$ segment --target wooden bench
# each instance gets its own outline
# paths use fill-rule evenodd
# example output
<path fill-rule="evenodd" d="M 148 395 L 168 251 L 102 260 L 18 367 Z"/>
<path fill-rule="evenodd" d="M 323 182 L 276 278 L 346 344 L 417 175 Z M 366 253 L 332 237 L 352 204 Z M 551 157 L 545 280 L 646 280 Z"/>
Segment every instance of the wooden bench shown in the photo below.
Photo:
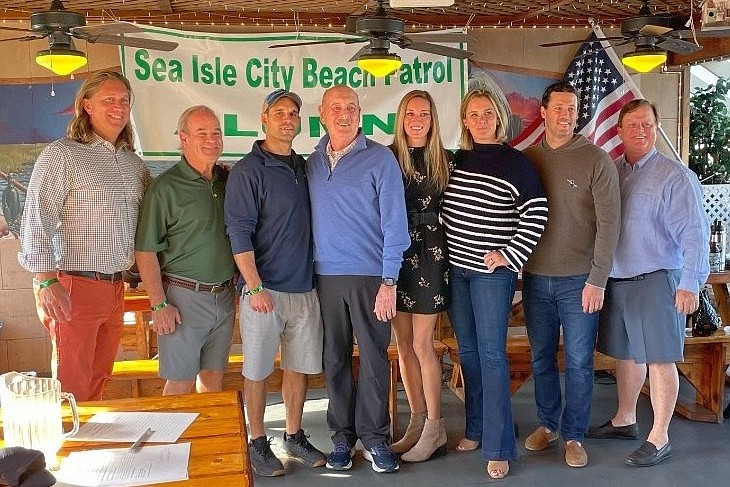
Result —
<path fill-rule="evenodd" d="M 694 397 L 680 392 L 675 409 L 676 412 L 691 420 L 723 423 L 723 406 L 725 387 L 725 370 L 730 361 L 730 334 L 723 328 L 708 337 L 685 337 L 684 361 L 677 364 L 678 370 L 694 389 Z"/>
<path fill-rule="evenodd" d="M 531 369 L 531 352 L 528 338 L 526 334 L 517 332 L 508 335 L 507 342 L 507 353 L 509 361 L 510 375 L 510 392 L 514 394 L 532 374 Z M 456 338 L 444 338 L 443 342 L 448 348 L 449 356 L 454 365 L 449 388 L 457 397 L 463 401 L 463 375 L 461 369 Z M 598 352 L 594 352 L 594 370 L 615 370 L 616 360 Z M 564 370 L 564 357 L 561 342 L 558 358 L 560 370 Z"/>
<path fill-rule="evenodd" d="M 150 359 L 139 360 L 118 361 L 114 363 L 112 375 L 105 388 L 104 399 L 116 399 L 130 397 L 144 397 L 161 395 L 165 381 L 158 376 L 158 361 Z M 395 344 L 391 344 L 388 348 L 389 374 L 390 385 L 389 408 L 392 430 L 397 432 L 397 384 L 399 376 L 398 351 Z M 227 368 L 224 374 L 224 389 L 232 389 L 243 391 L 243 379 L 241 373 L 244 359 L 242 355 L 230 355 Z M 269 391 L 281 391 L 281 375 L 279 357 L 275 363 L 275 371 L 269 379 Z M 324 382 L 323 374 L 309 376 L 309 388 L 324 388 Z M 434 349 L 439 356 L 444 356 L 448 351 L 447 346 L 440 341 L 434 341 Z M 359 367 L 359 349 L 356 344 L 353 351 L 353 373 L 357 374 Z"/>
<path fill-rule="evenodd" d="M 152 346 L 153 337 L 150 333 L 148 322 L 150 318 L 150 302 L 146 291 L 135 289 L 126 289 L 124 295 L 124 311 L 134 313 L 134 326 L 133 333 L 124 333 L 122 339 L 122 345 L 126 348 L 135 350 L 137 358 L 142 359 L 148 359 L 153 357 Z M 129 331 L 127 330 L 125 326 L 125 332 Z"/>
<path fill-rule="evenodd" d="M 721 329 L 709 337 L 685 337 L 684 361 L 677 364 L 678 369 L 695 391 L 694 396 L 680 395 L 675 408 L 676 412 L 692 420 L 723 423 L 723 405 L 725 385 L 725 366 L 729 363 L 728 356 L 730 352 L 730 334 Z M 527 334 L 516 333 L 508 335 L 507 352 L 510 363 L 510 389 L 512 394 L 531 376 L 531 356 Z M 454 394 L 463 401 L 463 380 L 458 353 L 458 346 L 455 338 L 446 338 L 442 341 L 448 348 L 450 358 L 454 364 L 450 388 Z M 594 350 L 594 370 L 615 370 L 616 360 Z M 564 358 L 561 344 L 558 355 L 560 367 L 564 371 Z M 648 392 L 647 386 L 643 392 Z"/>

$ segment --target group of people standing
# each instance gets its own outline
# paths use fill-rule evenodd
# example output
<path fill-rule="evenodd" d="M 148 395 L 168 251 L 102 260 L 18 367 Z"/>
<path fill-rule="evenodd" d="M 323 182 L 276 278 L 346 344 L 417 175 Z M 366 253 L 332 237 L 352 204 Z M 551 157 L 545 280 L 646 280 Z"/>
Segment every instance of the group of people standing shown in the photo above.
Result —
<path fill-rule="evenodd" d="M 30 182 L 21 235 L 20 264 L 33 273 L 38 311 L 54 342 L 54 374 L 78 400 L 101 399 L 121 335 L 123 303 L 122 273 L 135 259 L 151 301 L 152 327 L 159 336 L 160 376 L 166 379 L 164 394 L 220 390 L 234 326 L 235 286 L 239 288 L 244 387 L 252 466 L 258 475 L 277 476 L 286 472 L 265 433 L 266 382 L 279 351 L 286 419 L 283 450 L 306 465 L 348 471 L 359 439 L 375 472 L 397 472 L 400 461 L 421 462 L 444 450 L 447 440 L 440 409 L 441 367 L 432 345 L 438 314 L 447 309 L 457 338 L 465 385 L 466 429 L 456 451 L 481 449 L 489 477 L 504 478 L 517 454 L 510 399 L 507 324 L 519 274 L 523 272 L 523 300 L 531 349 L 539 427 L 524 441 L 527 450 L 542 450 L 562 437 L 567 465 L 580 468 L 588 463 L 583 437 L 637 437 L 636 400 L 648 366 L 655 420 L 647 441 L 626 459 L 632 465 L 654 465 L 671 454 L 667 430 L 678 389 L 675 362 L 682 359 L 685 314 L 697 308 L 699 288 L 707 277 L 708 228 L 696 176 L 654 149 L 659 114 L 647 100 L 633 100 L 622 109 L 617 126 L 626 152 L 616 163 L 575 131 L 578 95 L 567 81 L 548 86 L 540 105 L 546 133 L 542 142 L 522 153 L 506 145 L 509 116 L 503 101 L 489 90 L 471 89 L 460 103 L 461 147 L 454 155 L 443 147 L 435 101 L 419 89 L 405 95 L 397 108 L 393 144 L 388 148 L 365 137 L 361 130 L 358 93 L 343 85 L 324 92 L 318 114 L 327 131 L 307 161 L 291 148 L 300 126 L 301 97 L 282 88 L 266 96 L 260 113 L 265 135 L 229 172 L 217 164 L 224 148 L 218 116 L 206 106 L 189 107 L 178 119 L 182 161 L 152 181 L 141 159 L 134 154 L 129 119 L 133 93 L 126 78 L 105 70 L 89 77 L 79 91 L 67 136 L 49 145 L 39 157 Z M 593 381 L 593 352 L 598 334 L 599 350 L 618 358 L 619 409 L 615 417 L 599 427 L 588 428 Z M 333 445 L 329 456 L 314 447 L 301 427 L 308 375 L 324 371 L 329 399 L 327 418 Z M 393 327 L 411 417 L 404 436 L 394 443 L 389 434 L 387 350 Z M 556 355 L 562 335 L 566 359 L 565 402 L 561 393 Z M 356 341 L 361 361 L 357 380 L 353 377 L 352 356 Z"/>

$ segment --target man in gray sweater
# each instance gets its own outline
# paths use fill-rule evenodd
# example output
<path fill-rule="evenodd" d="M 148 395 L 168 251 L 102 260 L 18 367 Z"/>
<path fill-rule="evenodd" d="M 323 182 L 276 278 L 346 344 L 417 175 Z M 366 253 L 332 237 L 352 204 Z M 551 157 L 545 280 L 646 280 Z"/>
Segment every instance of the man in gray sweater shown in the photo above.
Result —
<path fill-rule="evenodd" d="M 618 238 L 620 215 L 620 200 L 617 171 L 608 154 L 592 144 L 583 135 L 574 135 L 578 113 L 578 99 L 576 89 L 563 80 L 548 87 L 542 97 L 541 114 L 545 123 L 545 135 L 541 143 L 526 150 L 525 155 L 535 164 L 548 198 L 548 221 L 541 239 L 524 268 L 523 303 L 532 355 L 532 368 L 535 386 L 535 397 L 540 425 L 525 441 L 526 449 L 535 451 L 544 449 L 560 437 L 565 441 L 565 462 L 573 468 L 587 465 L 588 457 L 581 443 L 588 427 L 593 384 L 593 353 L 597 330 L 598 312 L 603 306 L 604 292 Z M 562 327 L 565 355 L 565 404 L 562 403 L 557 356 Z"/>

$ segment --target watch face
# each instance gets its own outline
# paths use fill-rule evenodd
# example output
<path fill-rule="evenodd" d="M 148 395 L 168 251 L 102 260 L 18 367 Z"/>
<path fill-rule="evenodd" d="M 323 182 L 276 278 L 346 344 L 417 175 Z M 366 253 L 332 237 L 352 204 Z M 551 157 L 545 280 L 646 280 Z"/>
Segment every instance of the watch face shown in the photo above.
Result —
<path fill-rule="evenodd" d="M 394 278 L 382 278 L 382 284 L 386 285 L 387 286 L 392 286 L 396 285 L 396 281 L 397 282 Z"/>

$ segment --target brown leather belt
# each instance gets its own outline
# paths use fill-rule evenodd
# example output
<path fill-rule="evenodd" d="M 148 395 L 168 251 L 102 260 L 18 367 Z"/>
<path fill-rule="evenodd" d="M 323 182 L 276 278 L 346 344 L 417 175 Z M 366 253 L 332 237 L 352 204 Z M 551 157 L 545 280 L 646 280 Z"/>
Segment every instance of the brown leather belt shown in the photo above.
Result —
<path fill-rule="evenodd" d="M 112 282 L 121 281 L 123 277 L 123 272 L 117 272 L 110 274 L 103 273 L 91 271 L 73 271 L 61 270 L 61 274 L 88 278 L 96 280 L 110 281 Z"/>
<path fill-rule="evenodd" d="M 162 275 L 161 278 L 162 282 L 179 287 L 180 287 L 198 292 L 217 293 L 224 291 L 231 283 L 231 279 L 225 281 L 219 284 L 205 284 L 198 281 L 192 280 L 166 275 Z"/>

